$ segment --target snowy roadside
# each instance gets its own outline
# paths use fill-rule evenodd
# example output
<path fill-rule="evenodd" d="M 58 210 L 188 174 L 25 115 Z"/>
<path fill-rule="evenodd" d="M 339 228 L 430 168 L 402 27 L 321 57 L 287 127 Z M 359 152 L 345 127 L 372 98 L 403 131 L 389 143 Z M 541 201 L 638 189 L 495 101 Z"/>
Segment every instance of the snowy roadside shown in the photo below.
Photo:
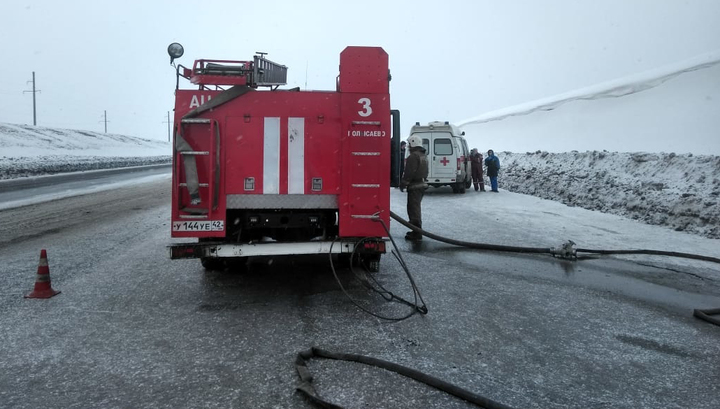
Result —
<path fill-rule="evenodd" d="M 127 157 L 76 156 L 67 155 L 65 156 L 42 156 L 36 157 L 0 158 L 0 180 L 47 175 L 70 172 L 85 171 L 163 164 L 171 164 L 171 156 Z"/>
<path fill-rule="evenodd" d="M 501 189 L 560 202 L 564 204 L 626 217 L 649 224 L 665 226 L 675 230 L 720 240 L 720 156 L 665 153 L 624 153 L 601 151 L 554 153 L 537 151 L 526 153 L 499 153 L 502 164 L 499 180 Z M 168 142 L 117 135 L 91 132 L 7 124 L 0 124 L 0 180 L 70 172 L 170 163 L 172 148 Z"/>
<path fill-rule="evenodd" d="M 0 123 L 0 180 L 47 175 L 62 173 L 171 163 L 171 144 L 168 142 L 121 135 L 79 130 L 51 128 L 35 126 Z"/>
<path fill-rule="evenodd" d="M 720 240 L 720 156 L 665 153 L 622 153 L 601 151 L 583 152 L 551 153 L 538 151 L 523 154 L 504 152 L 499 154 L 502 164 L 499 180 L 501 189 L 561 202 L 567 205 L 623 216 L 653 225 L 661 225 L 677 230 Z"/>

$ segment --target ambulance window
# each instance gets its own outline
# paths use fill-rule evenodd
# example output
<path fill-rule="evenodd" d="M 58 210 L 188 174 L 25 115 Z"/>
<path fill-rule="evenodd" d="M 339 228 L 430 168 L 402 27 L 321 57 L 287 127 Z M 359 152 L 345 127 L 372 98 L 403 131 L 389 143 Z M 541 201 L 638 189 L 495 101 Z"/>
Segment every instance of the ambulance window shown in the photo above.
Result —
<path fill-rule="evenodd" d="M 443 138 L 439 139 L 434 139 L 434 155 L 452 155 L 453 151 L 452 147 L 452 143 L 450 139 Z"/>
<path fill-rule="evenodd" d="M 422 140 L 423 148 L 425 149 L 426 153 L 429 153 L 429 139 L 424 139 Z"/>

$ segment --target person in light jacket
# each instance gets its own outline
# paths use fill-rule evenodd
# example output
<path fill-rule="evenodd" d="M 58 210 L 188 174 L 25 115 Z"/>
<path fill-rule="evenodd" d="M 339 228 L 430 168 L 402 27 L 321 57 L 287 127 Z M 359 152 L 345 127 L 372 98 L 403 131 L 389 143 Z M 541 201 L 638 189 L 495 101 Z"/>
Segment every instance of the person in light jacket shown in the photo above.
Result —
<path fill-rule="evenodd" d="M 422 229 L 421 203 L 424 193 L 428 186 L 425 181 L 428 175 L 428 165 L 426 155 L 426 151 L 422 145 L 422 139 L 418 136 L 413 135 L 408 138 L 409 155 L 406 161 L 400 187 L 407 190 L 407 211 L 410 224 Z M 422 240 L 422 234 L 411 231 L 406 234 L 405 239 L 413 241 L 418 241 Z"/>

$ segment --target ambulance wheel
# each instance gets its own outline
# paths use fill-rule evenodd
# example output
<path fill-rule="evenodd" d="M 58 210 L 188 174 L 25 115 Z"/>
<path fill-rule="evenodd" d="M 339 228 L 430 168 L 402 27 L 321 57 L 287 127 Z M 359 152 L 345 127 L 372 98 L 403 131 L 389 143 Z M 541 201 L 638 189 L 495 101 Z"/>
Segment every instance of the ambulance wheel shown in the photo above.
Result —
<path fill-rule="evenodd" d="M 456 184 L 452 184 L 451 187 L 454 194 L 460 193 L 459 192 L 459 190 Z"/>
<path fill-rule="evenodd" d="M 206 257 L 201 257 L 200 261 L 202 266 L 207 270 L 220 271 L 224 270 L 225 266 L 224 260 L 222 258 Z"/>
<path fill-rule="evenodd" d="M 467 189 L 471 188 L 472 184 L 472 180 L 467 180 L 465 184 L 465 188 Z"/>
<path fill-rule="evenodd" d="M 459 182 L 457 185 L 457 192 L 463 194 L 465 193 L 466 189 L 465 185 L 463 182 Z"/>

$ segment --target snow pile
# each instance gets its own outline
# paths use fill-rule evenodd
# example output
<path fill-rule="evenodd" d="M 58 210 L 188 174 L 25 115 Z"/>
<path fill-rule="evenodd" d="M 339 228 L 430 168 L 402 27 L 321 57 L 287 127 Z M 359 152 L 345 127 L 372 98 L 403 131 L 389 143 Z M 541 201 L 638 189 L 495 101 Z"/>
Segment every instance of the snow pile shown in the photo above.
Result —
<path fill-rule="evenodd" d="M 170 142 L 137 138 L 128 136 L 87 131 L 50 128 L 24 125 L 0 124 L 0 180 L 65 172 L 113 168 L 165 163 L 170 163 L 172 151 Z"/>
<path fill-rule="evenodd" d="M 523 154 L 505 152 L 498 154 L 502 164 L 499 180 L 501 189 L 562 202 L 567 205 L 621 215 L 650 224 L 667 226 L 676 230 L 697 234 L 711 238 L 720 238 L 720 156 L 665 153 L 623 153 L 600 151 L 553 153 L 537 151 Z"/>
<path fill-rule="evenodd" d="M 720 50 L 656 69 L 569 92 L 480 115 L 457 123 L 465 132 L 470 145 L 498 151 L 522 152 L 540 150 L 555 152 L 602 150 L 625 152 L 648 151 L 720 155 L 720 139 L 716 136 L 720 125 Z"/>

